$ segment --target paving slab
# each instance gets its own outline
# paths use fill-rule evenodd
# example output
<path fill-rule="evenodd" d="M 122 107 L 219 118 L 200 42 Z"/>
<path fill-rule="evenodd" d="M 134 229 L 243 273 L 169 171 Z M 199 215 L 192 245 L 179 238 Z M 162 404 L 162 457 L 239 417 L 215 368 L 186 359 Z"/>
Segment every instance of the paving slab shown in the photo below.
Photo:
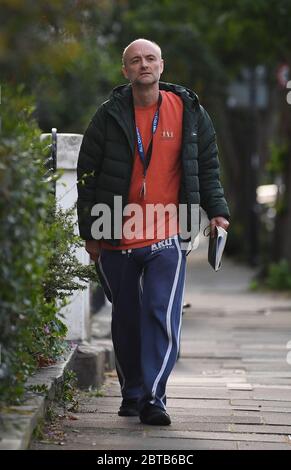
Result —
<path fill-rule="evenodd" d="M 291 450 L 291 448 L 290 444 L 286 443 L 286 444 L 277 443 L 255 442 L 246 442 L 238 441 L 237 443 L 238 447 L 238 450 L 260 450 L 264 451 L 273 450 Z"/>
<path fill-rule="evenodd" d="M 262 421 L 266 424 L 274 424 L 287 425 L 291 425 L 291 413 L 282 413 L 272 412 L 262 411 Z"/>
<path fill-rule="evenodd" d="M 247 406 L 251 405 L 259 407 L 268 409 L 269 408 L 276 408 L 276 409 L 279 413 L 281 409 L 290 409 L 290 413 L 291 411 L 291 406 L 290 402 L 286 401 L 256 400 L 244 400 L 232 399 L 231 398 L 230 403 L 233 407 L 240 406 Z"/>

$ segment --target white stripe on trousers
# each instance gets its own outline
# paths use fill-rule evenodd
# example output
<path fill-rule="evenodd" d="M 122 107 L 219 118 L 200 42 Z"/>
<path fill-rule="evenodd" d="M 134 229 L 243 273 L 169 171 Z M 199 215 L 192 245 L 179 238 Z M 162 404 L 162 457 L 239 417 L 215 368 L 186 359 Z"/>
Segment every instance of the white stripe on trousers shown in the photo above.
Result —
<path fill-rule="evenodd" d="M 182 255 L 180 246 L 178 240 L 177 242 L 178 237 L 176 235 L 174 238 L 175 244 L 177 248 L 178 254 L 178 261 L 174 280 L 171 292 L 166 316 L 167 331 L 169 342 L 166 354 L 160 371 L 154 382 L 152 390 L 152 395 L 153 399 L 149 402 L 153 404 L 155 400 L 157 387 L 163 373 L 166 368 L 173 344 L 172 338 L 171 319 L 172 308 L 174 300 L 178 282 L 180 272 Z"/>
<path fill-rule="evenodd" d="M 180 312 L 180 320 L 178 332 L 178 343 L 177 354 L 177 358 L 178 358 L 180 343 L 181 328 L 182 324 L 183 308 L 184 297 L 185 291 L 185 287 L 186 283 L 185 282 L 185 278 L 184 280 L 183 292 L 182 295 Z"/>

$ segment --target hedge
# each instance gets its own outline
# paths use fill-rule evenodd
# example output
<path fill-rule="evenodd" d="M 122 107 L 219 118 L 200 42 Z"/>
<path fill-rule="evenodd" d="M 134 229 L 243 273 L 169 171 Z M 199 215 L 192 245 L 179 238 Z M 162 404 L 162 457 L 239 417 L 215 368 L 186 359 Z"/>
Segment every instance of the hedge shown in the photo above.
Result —
<path fill-rule="evenodd" d="M 26 95 L 23 86 L 18 86 L 16 90 L 5 84 L 2 89 L 1 119 L 2 123 L 0 147 L 0 343 L 1 350 L 0 375 L 0 403 L 20 402 L 25 390 L 25 380 L 39 367 L 53 363 L 68 347 L 65 341 L 66 328 L 59 313 L 68 295 L 85 285 L 78 282 L 78 278 L 84 281 L 97 280 L 92 266 L 86 267 L 80 265 L 74 254 L 81 241 L 74 233 L 72 211 L 63 212 L 56 209 L 54 197 L 51 190 L 52 177 L 45 178 L 44 162 L 48 155 L 45 149 L 47 142 L 40 143 L 41 132 L 34 117 L 34 105 L 33 98 Z"/>

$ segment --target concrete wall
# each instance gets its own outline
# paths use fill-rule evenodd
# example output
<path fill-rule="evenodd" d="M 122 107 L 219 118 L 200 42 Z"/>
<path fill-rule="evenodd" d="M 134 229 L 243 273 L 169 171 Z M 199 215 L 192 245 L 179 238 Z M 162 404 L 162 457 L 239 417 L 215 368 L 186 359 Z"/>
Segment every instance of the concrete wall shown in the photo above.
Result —
<path fill-rule="evenodd" d="M 57 168 L 63 170 L 61 178 L 57 181 L 56 192 L 57 204 L 65 209 L 71 208 L 75 203 L 77 199 L 77 191 L 76 182 L 77 180 L 76 169 L 79 150 L 83 136 L 79 134 L 60 134 L 57 134 Z M 65 316 L 64 322 L 68 328 L 67 340 L 81 340 L 88 339 L 90 335 L 90 309 L 89 286 L 85 290 L 76 292 L 69 298 L 70 302 L 62 311 Z M 76 255 L 79 260 L 84 264 L 89 264 L 89 256 L 83 247 L 77 250 Z M 77 220 L 77 215 L 75 212 L 75 220 Z M 76 226 L 76 233 L 78 233 L 77 224 Z M 49 134 L 43 134 L 44 137 Z"/>

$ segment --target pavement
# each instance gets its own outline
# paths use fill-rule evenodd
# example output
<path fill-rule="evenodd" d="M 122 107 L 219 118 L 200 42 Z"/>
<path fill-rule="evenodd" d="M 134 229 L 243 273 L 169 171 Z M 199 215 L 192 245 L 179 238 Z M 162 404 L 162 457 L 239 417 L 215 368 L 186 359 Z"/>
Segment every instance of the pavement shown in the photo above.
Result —
<path fill-rule="evenodd" d="M 291 295 L 279 293 L 253 292 L 248 288 L 255 271 L 245 266 L 240 265 L 224 257 L 222 269 L 215 273 L 207 262 L 207 243 L 203 236 L 199 247 L 189 257 L 184 301 L 192 305 L 184 311 L 182 328 L 180 357 L 169 380 L 167 390 L 167 410 L 172 420 L 172 425 L 168 427 L 142 425 L 136 417 L 119 417 L 117 413 L 120 403 L 120 391 L 115 371 L 108 373 L 101 392 L 80 392 L 78 411 L 59 417 L 53 428 L 46 429 L 41 439 L 32 443 L 31 448 L 37 450 L 41 449 L 142 450 L 212 450 L 291 449 L 291 352 L 288 359 L 288 346 L 291 350 Z"/>

